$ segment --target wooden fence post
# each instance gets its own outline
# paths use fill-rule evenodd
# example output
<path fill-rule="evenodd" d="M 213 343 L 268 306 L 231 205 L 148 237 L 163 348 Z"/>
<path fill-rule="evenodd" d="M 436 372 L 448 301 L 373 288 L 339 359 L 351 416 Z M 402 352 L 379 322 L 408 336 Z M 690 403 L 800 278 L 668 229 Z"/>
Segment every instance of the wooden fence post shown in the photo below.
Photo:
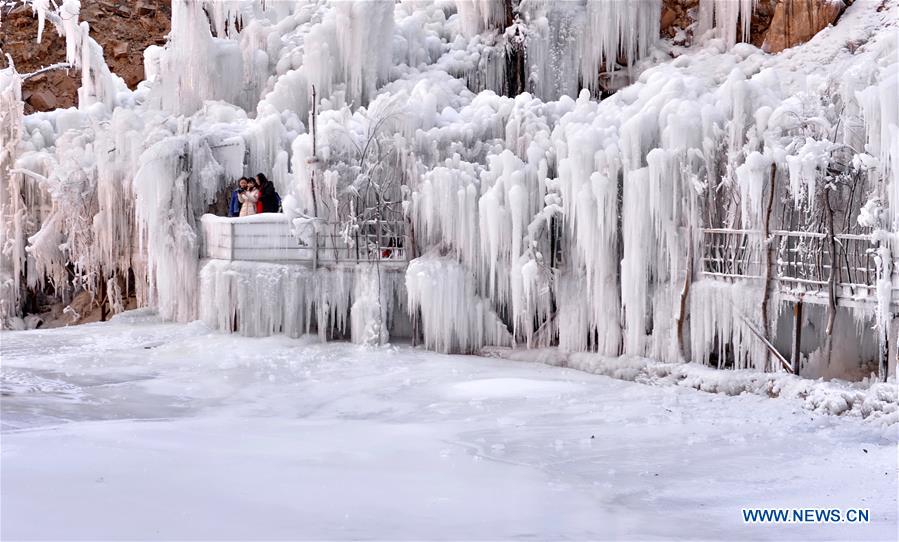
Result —
<path fill-rule="evenodd" d="M 768 198 L 763 225 L 762 240 L 762 247 L 764 247 L 765 261 L 763 292 L 763 297 L 761 305 L 762 332 L 766 340 L 771 341 L 773 333 L 769 316 L 769 301 L 772 292 L 773 272 L 775 257 L 773 243 L 773 238 L 769 238 L 771 234 L 770 222 L 775 198 L 777 166 L 773 163 L 771 166 Z M 771 356 L 767 355 L 765 362 L 765 372 L 771 370 Z"/>

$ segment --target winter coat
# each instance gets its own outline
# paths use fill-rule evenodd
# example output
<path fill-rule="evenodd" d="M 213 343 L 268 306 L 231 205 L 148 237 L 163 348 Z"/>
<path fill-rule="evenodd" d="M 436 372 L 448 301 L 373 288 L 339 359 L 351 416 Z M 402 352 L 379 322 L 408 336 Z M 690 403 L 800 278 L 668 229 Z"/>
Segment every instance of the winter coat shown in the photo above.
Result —
<path fill-rule="evenodd" d="M 257 210 L 256 205 L 259 199 L 259 193 L 257 189 L 252 191 L 244 191 L 237 196 L 242 204 L 239 217 L 248 216 L 257 214 Z"/>
<path fill-rule="evenodd" d="M 229 217 L 236 217 L 240 215 L 241 207 L 241 203 L 238 196 L 241 193 L 239 189 L 235 189 L 232 193 L 229 208 Z"/>
<path fill-rule="evenodd" d="M 275 189 L 273 183 L 267 182 L 261 189 L 259 200 L 261 202 L 262 210 L 261 212 L 270 213 L 275 213 L 279 212 L 280 204 L 280 198 Z"/>

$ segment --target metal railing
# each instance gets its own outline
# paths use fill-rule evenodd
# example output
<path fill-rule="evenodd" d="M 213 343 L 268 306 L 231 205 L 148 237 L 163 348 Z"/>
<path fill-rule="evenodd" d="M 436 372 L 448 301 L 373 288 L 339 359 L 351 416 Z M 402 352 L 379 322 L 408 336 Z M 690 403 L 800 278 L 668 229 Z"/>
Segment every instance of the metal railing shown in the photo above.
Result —
<path fill-rule="evenodd" d="M 831 272 L 835 274 L 833 280 L 836 285 L 848 289 L 852 295 L 868 295 L 875 288 L 878 276 L 878 268 L 875 258 L 877 244 L 869 236 L 845 234 L 836 235 L 832 239 L 823 234 L 818 234 L 795 232 L 778 232 L 775 237 L 777 259 L 776 276 L 783 282 L 812 289 L 825 289 L 831 279 Z"/>
<path fill-rule="evenodd" d="M 704 274 L 721 278 L 762 278 L 764 274 L 764 260 L 763 253 L 764 247 L 761 241 L 761 232 L 750 230 L 704 229 L 702 243 L 702 270 Z"/>
<path fill-rule="evenodd" d="M 369 220 L 352 224 L 333 222 L 318 224 L 313 234 L 314 238 L 315 256 L 318 261 L 327 261 L 338 262 L 342 261 L 359 262 L 390 261 L 406 261 L 406 223 L 401 220 L 387 221 Z"/>
<path fill-rule="evenodd" d="M 773 231 L 770 240 L 772 250 L 772 279 L 777 280 L 786 289 L 808 291 L 824 291 L 828 289 L 832 271 L 834 284 L 840 296 L 864 297 L 873 295 L 878 277 L 877 250 L 878 244 L 870 235 L 838 234 L 832 238 L 822 233 L 787 231 Z M 712 228 L 703 230 L 702 247 L 702 273 L 707 276 L 726 280 L 739 278 L 760 279 L 765 277 L 766 253 L 768 247 L 763 241 L 761 231 Z"/>

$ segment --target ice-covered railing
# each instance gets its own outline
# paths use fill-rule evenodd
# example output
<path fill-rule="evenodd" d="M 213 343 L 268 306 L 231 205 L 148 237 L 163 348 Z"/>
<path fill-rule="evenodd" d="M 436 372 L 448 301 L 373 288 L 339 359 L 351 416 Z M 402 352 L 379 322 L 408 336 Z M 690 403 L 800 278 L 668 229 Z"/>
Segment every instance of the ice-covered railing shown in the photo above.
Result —
<path fill-rule="evenodd" d="M 314 266 L 320 264 L 368 262 L 379 261 L 405 265 L 406 260 L 405 224 L 401 221 L 365 221 L 349 227 L 340 223 L 322 223 L 313 228 L 311 224 L 301 231 L 295 233 L 288 217 L 282 214 L 268 213 L 236 218 L 222 217 L 206 214 L 201 219 L 203 244 L 201 253 L 203 258 L 235 261 L 290 262 L 308 263 Z"/>
<path fill-rule="evenodd" d="M 833 282 L 837 298 L 876 302 L 880 266 L 877 261 L 879 244 L 874 235 L 838 234 L 831 238 L 824 233 L 787 231 L 774 231 L 771 236 L 772 258 L 772 279 L 777 280 L 785 290 L 815 293 L 826 293 L 833 269 Z M 744 279 L 761 279 L 765 277 L 766 248 L 762 242 L 762 231 L 710 228 L 703 230 L 702 274 L 706 277 L 725 280 Z M 899 280 L 893 272 L 892 281 L 892 302 L 899 305 Z M 894 271 L 898 267 L 895 262 L 891 267 Z"/>

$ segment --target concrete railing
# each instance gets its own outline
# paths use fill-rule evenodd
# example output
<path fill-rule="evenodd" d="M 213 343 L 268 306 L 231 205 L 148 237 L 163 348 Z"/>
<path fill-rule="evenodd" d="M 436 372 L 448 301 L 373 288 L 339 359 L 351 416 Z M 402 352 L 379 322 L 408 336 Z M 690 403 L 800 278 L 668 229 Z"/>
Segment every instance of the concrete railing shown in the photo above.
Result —
<path fill-rule="evenodd" d="M 357 223 L 351 227 L 338 223 L 321 223 L 314 227 L 310 224 L 296 233 L 287 216 L 277 213 L 266 213 L 246 217 L 232 218 L 205 214 L 201 219 L 201 258 L 246 261 L 309 263 L 313 265 L 328 263 L 353 263 L 377 261 L 396 263 L 406 263 L 405 224 L 401 221 L 368 221 Z"/>

